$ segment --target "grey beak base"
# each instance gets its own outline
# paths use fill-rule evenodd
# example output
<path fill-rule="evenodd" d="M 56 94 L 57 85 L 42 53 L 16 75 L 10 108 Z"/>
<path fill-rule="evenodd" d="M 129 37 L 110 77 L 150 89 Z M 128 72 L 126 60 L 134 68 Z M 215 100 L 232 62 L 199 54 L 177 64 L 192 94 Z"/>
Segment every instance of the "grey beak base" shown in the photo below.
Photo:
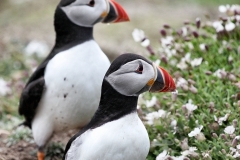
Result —
<path fill-rule="evenodd" d="M 154 83 L 149 91 L 150 92 L 157 92 L 161 91 L 164 87 L 164 82 L 165 84 L 162 73 L 160 71 L 158 67 L 157 69 L 157 77 Z"/>
<path fill-rule="evenodd" d="M 111 3 L 109 3 L 110 5 L 109 4 L 110 7 L 108 15 L 106 17 L 102 22 L 104 23 L 108 23 L 113 22 L 116 18 L 117 20 L 117 16 L 118 16 L 115 9 Z"/>

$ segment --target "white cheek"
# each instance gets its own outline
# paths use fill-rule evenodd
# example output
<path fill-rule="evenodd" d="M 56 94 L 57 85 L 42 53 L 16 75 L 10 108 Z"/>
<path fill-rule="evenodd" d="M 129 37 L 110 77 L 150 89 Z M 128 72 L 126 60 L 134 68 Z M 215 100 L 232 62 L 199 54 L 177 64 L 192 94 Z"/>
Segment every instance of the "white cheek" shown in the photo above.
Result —
<path fill-rule="evenodd" d="M 92 27 L 94 22 L 100 17 L 101 13 L 101 11 L 95 9 L 95 8 L 87 6 L 68 6 L 66 7 L 62 7 L 63 10 L 66 14 L 69 19 L 74 23 L 80 26 L 91 27 Z"/>

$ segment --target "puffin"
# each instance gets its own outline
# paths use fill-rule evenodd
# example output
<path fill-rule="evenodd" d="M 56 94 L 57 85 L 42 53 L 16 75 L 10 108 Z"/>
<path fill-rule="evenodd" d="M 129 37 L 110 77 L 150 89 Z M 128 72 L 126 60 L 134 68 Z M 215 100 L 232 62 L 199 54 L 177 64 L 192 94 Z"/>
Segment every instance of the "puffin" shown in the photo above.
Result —
<path fill-rule="evenodd" d="M 145 160 L 149 151 L 150 143 L 147 131 L 137 113 L 137 106 L 138 96 L 142 93 L 147 91 L 152 92 L 172 92 L 176 90 L 176 87 L 173 79 L 169 73 L 164 68 L 160 67 L 143 57 L 137 54 L 127 53 L 128 54 L 123 54 L 114 60 L 105 75 L 102 83 L 101 96 L 98 108 L 90 122 L 75 135 L 70 139 L 65 149 L 63 160 Z"/>
<path fill-rule="evenodd" d="M 30 77 L 23 90 L 20 97 L 19 108 L 19 114 L 24 116 L 25 120 L 22 124 L 31 128 L 34 140 L 38 146 L 38 150 L 37 154 L 38 160 L 43 160 L 46 146 L 54 133 L 76 128 L 81 128 L 89 122 L 97 109 L 99 103 L 101 92 L 101 86 L 103 78 L 110 65 L 110 61 L 93 38 L 93 28 L 95 24 L 99 22 L 106 23 L 113 23 L 129 21 L 129 17 L 121 5 L 114 0 L 61 0 L 56 8 L 54 16 L 54 24 L 56 35 L 55 44 L 52 50 L 45 60 L 41 63 Z"/>

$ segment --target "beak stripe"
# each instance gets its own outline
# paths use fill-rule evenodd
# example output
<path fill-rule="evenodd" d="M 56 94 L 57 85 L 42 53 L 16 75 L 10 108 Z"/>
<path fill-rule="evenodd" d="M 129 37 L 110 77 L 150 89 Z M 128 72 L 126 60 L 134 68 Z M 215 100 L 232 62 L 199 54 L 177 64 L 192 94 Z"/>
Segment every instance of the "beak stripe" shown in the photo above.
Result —
<path fill-rule="evenodd" d="M 153 78 L 149 80 L 147 84 L 147 85 L 151 87 L 154 83 L 155 82 L 154 78 Z"/>
<path fill-rule="evenodd" d="M 163 77 L 164 81 L 164 86 L 162 90 L 159 92 L 165 92 L 172 91 L 176 89 L 176 87 L 174 82 L 166 70 L 161 67 L 159 68 L 161 68 L 161 72 L 162 72 L 164 76 L 163 75 L 164 79 Z"/>

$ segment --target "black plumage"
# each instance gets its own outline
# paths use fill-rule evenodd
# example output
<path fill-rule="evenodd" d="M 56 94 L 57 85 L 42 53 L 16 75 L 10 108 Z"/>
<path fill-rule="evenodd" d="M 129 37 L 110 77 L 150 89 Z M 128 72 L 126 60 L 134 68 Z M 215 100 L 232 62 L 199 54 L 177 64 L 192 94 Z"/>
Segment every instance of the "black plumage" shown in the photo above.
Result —
<path fill-rule="evenodd" d="M 138 96 L 126 96 L 121 94 L 114 89 L 104 78 L 102 85 L 101 96 L 99 106 L 91 121 L 90 121 L 88 125 L 81 129 L 81 131 L 79 132 L 70 139 L 65 149 L 63 160 L 65 160 L 65 156 L 71 145 L 74 140 L 85 132 L 90 129 L 93 129 L 99 127 L 104 124 L 118 119 L 122 117 L 135 111 L 136 111 L 137 107 Z M 133 54 L 125 54 L 120 56 L 114 61 L 113 62 L 110 67 L 106 73 L 105 77 L 119 69 L 122 65 L 127 63 L 136 59 L 141 59 L 145 61 L 150 64 L 152 64 L 152 62 L 151 62 L 145 58 L 139 55 Z"/>
<path fill-rule="evenodd" d="M 58 53 L 71 48 L 77 45 L 87 41 L 93 39 L 93 28 L 91 27 L 87 27 L 79 26 L 71 22 L 66 15 L 60 8 L 62 4 L 60 3 L 61 4 L 57 6 L 55 13 L 54 25 L 56 34 L 56 38 L 54 47 L 50 53 L 46 58 L 38 67 L 34 73 L 31 76 L 22 92 L 20 99 L 19 110 L 19 114 L 24 116 L 26 121 L 22 123 L 31 128 L 31 123 L 35 114 L 36 110 L 37 107 L 40 101 L 44 88 L 44 72 L 46 67 L 48 63 L 54 56 L 58 54 Z M 66 5 L 65 3 L 62 5 Z"/>

